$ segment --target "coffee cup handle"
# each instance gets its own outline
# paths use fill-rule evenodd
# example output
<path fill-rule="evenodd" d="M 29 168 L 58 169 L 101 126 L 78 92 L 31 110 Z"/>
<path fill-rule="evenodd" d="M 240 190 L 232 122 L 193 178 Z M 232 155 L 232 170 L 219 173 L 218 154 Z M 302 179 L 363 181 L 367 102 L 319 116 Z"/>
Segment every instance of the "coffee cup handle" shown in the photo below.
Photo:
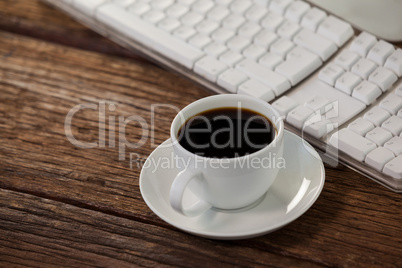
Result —
<path fill-rule="evenodd" d="M 170 203 L 174 210 L 184 215 L 189 217 L 193 217 L 197 216 L 201 214 L 212 207 L 207 201 L 199 200 L 193 205 L 188 208 L 184 208 L 183 203 L 183 198 L 184 192 L 189 183 L 194 179 L 202 175 L 202 173 L 200 172 L 186 170 L 180 172 L 176 177 L 173 182 L 171 186 L 170 193 Z"/>

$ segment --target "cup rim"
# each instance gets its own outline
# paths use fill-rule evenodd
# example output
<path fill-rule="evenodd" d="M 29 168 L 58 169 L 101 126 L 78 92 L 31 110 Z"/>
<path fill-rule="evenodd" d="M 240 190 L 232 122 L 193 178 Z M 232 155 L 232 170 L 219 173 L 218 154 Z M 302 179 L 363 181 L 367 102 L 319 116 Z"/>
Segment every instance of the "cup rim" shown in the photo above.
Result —
<path fill-rule="evenodd" d="M 179 112 L 172 121 L 170 129 L 170 134 L 173 146 L 176 146 L 190 156 L 194 157 L 195 156 L 205 160 L 206 161 L 229 161 L 231 162 L 241 160 L 245 158 L 250 158 L 262 153 L 262 152 L 270 149 L 275 146 L 279 146 L 279 142 L 283 139 L 284 127 L 284 122 L 283 118 L 269 103 L 259 99 L 250 96 L 237 94 L 222 94 L 218 95 L 214 95 L 203 98 L 195 101 L 189 104 L 179 111 Z M 255 110 L 254 111 L 267 116 L 276 129 L 277 133 L 273 141 L 263 148 L 256 151 L 250 154 L 245 155 L 238 157 L 216 158 L 208 157 L 197 155 L 189 151 L 182 146 L 179 142 L 177 138 L 177 132 L 175 128 L 176 122 L 181 119 L 180 114 L 191 109 L 195 106 L 208 102 L 212 99 L 225 99 L 229 98 L 240 101 L 243 100 L 247 100 L 257 102 L 269 108 L 273 113 L 276 120 L 273 120 L 263 113 L 259 111 Z M 225 106 L 218 106 L 213 108 L 209 108 L 204 110 L 205 111 L 212 109 L 219 108 L 232 107 L 225 104 Z M 185 118 L 185 123 L 188 119 L 190 118 Z"/>

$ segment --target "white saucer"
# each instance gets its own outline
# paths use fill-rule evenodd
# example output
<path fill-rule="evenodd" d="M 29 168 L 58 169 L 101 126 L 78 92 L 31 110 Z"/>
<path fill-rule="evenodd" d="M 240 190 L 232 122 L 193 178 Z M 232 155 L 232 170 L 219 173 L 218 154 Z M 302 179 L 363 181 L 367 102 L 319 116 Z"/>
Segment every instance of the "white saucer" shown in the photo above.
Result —
<path fill-rule="evenodd" d="M 246 210 L 242 209 L 236 212 L 228 212 L 211 209 L 198 217 L 190 218 L 175 212 L 169 204 L 169 193 L 172 182 L 178 172 L 174 164 L 173 151 L 170 138 L 155 149 L 144 164 L 140 176 L 140 189 L 144 200 L 153 212 L 166 222 L 184 231 L 199 236 L 216 239 L 243 239 L 262 235 L 274 231 L 295 220 L 311 207 L 320 194 L 324 184 L 325 176 L 324 166 L 317 152 L 305 140 L 285 130 L 284 141 L 284 158 L 286 162 L 286 168 L 281 170 L 277 178 L 262 200 Z M 192 202 L 191 193 L 187 195 L 188 202 Z"/>

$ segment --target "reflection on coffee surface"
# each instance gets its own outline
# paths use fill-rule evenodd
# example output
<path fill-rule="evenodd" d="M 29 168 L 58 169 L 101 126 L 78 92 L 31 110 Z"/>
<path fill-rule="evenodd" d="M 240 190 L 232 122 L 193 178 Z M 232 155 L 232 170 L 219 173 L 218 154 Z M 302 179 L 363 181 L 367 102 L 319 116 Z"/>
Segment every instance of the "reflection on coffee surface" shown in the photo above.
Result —
<path fill-rule="evenodd" d="M 276 135 L 276 131 L 275 127 L 269 119 L 263 115 L 252 110 L 234 107 L 228 107 L 209 110 L 196 115 L 187 120 L 178 132 L 178 138 L 179 142 L 184 148 L 192 153 L 205 157 L 216 158 L 229 158 L 238 157 L 253 153 L 263 148 L 272 142 Z"/>

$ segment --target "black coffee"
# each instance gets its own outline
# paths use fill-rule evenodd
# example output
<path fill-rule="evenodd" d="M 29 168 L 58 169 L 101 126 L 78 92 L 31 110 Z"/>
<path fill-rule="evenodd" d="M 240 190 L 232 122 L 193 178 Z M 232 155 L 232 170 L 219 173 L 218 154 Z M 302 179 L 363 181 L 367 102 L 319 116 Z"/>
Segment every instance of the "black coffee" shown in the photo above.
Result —
<path fill-rule="evenodd" d="M 253 153 L 263 148 L 269 144 L 274 140 L 276 133 L 276 129 L 269 119 L 262 115 L 254 111 L 247 109 L 240 109 L 236 107 L 228 107 L 209 110 L 192 117 L 181 127 L 178 133 L 179 143 L 187 150 L 195 154 L 206 157 L 215 158 L 230 158 L 242 156 Z"/>

